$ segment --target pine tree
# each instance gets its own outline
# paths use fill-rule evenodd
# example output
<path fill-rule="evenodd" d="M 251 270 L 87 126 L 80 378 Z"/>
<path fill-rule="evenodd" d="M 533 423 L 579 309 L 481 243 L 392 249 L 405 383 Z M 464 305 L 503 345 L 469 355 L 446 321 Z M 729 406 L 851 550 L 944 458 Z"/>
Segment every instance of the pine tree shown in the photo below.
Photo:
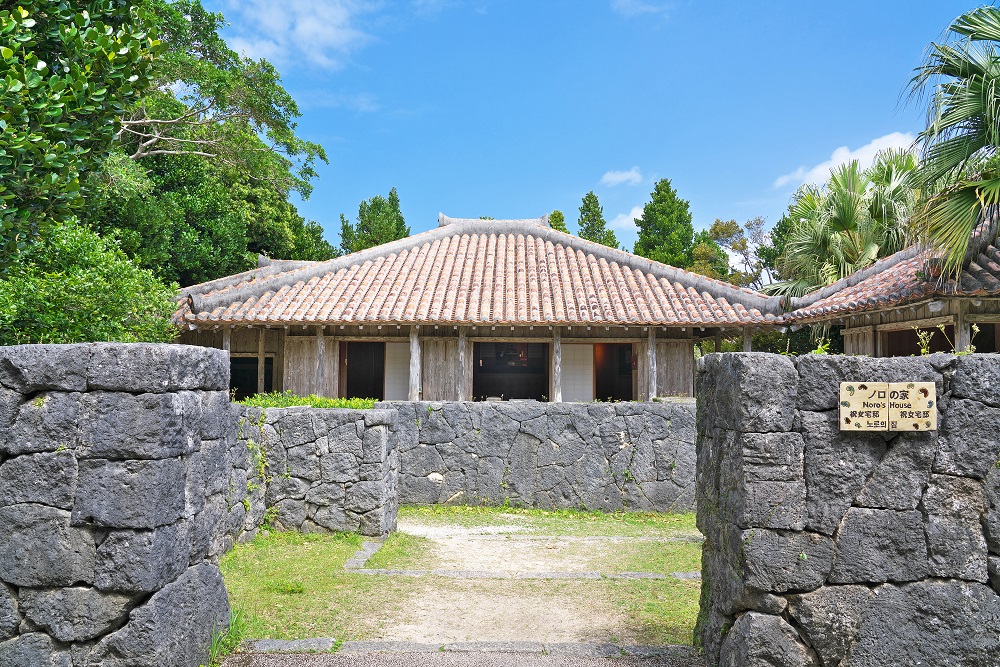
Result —
<path fill-rule="evenodd" d="M 590 191 L 583 197 L 580 209 L 580 216 L 578 220 L 579 237 L 614 248 L 618 249 L 618 242 L 614 232 L 606 227 L 606 222 L 603 216 L 603 208 L 594 192 Z"/>
<path fill-rule="evenodd" d="M 553 210 L 549 216 L 549 224 L 551 228 L 562 232 L 569 233 L 568 229 L 566 226 L 564 214 L 559 210 Z"/>
<path fill-rule="evenodd" d="M 341 248 L 344 253 L 355 252 L 410 236 L 410 228 L 406 225 L 400 209 L 400 203 L 395 187 L 390 190 L 388 198 L 377 195 L 368 200 L 361 201 L 356 224 L 351 223 L 341 213 Z"/>
<path fill-rule="evenodd" d="M 642 217 L 636 219 L 638 230 L 638 239 L 633 246 L 635 254 L 660 262 L 681 268 L 687 268 L 693 265 L 694 230 L 688 201 L 679 198 L 669 179 L 661 179 L 656 184 L 651 196 L 651 201 L 644 206 Z"/>

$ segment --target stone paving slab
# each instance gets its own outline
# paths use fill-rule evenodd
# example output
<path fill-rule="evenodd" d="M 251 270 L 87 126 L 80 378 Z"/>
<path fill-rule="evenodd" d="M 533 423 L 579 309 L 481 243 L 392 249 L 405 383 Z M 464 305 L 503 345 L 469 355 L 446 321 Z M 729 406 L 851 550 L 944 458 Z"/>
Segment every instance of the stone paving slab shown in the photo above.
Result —
<path fill-rule="evenodd" d="M 403 641 L 364 640 L 366 641 L 344 641 L 336 653 L 341 654 L 393 653 L 433 653 L 441 651 L 442 645 L 438 643 L 426 643 Z"/>
<path fill-rule="evenodd" d="M 249 640 L 243 644 L 248 651 L 260 653 L 294 653 L 329 652 L 336 646 L 337 640 L 333 638 L 311 638 L 313 639 L 290 640 L 274 640 L 270 639 L 254 640 Z"/>
<path fill-rule="evenodd" d="M 629 656 L 614 658 L 580 656 L 576 655 L 543 655 L 520 653 L 493 653 L 441 652 L 429 653 L 389 653 L 297 655 L 291 654 L 238 654 L 231 656 L 223 663 L 223 667 L 706 667 L 705 660 L 692 652 L 685 656 L 663 654 L 646 657 Z"/>

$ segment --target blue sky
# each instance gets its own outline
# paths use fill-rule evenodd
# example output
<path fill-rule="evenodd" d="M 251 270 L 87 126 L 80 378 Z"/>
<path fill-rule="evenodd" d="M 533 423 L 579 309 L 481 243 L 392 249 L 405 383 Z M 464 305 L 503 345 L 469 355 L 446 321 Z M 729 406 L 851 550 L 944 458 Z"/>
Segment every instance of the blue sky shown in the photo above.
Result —
<path fill-rule="evenodd" d="M 804 180 L 823 181 L 831 164 L 854 157 L 869 161 L 879 147 L 908 145 L 923 126 L 924 109 L 906 99 L 905 87 L 929 42 L 940 37 L 951 20 L 977 3 L 942 0 L 737 1 L 573 0 L 415 0 L 409 1 L 323 0 L 207 0 L 206 7 L 224 13 L 230 25 L 223 34 L 236 50 L 273 61 L 301 108 L 300 136 L 323 144 L 329 155 L 309 201 L 298 203 L 301 214 L 324 225 L 328 241 L 339 242 L 339 213 L 354 219 L 360 200 L 397 188 L 405 218 L 414 233 L 435 227 L 439 210 L 453 217 L 523 218 L 562 209 L 573 232 L 582 195 L 594 189 L 621 243 L 630 247 L 636 237 L 632 220 L 647 200 L 656 180 L 666 177 L 691 205 L 696 228 L 705 228 L 717 218 L 744 220 L 760 215 L 773 224 L 786 208 L 791 194 Z"/>

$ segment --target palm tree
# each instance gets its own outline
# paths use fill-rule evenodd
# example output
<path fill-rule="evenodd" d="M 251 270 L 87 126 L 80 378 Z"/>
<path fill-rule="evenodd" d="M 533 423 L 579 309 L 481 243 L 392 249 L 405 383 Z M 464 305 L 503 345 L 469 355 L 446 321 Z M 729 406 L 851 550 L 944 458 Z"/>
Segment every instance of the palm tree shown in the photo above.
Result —
<path fill-rule="evenodd" d="M 928 196 L 924 204 L 915 212 L 914 221 L 921 236 L 944 257 L 944 275 L 957 276 L 963 266 L 970 239 L 986 208 L 996 207 L 1000 200 L 1000 170 L 996 159 L 1000 145 L 1000 61 L 994 44 L 1000 40 L 1000 8 L 984 6 L 962 15 L 951 24 L 943 42 L 930 44 L 926 61 L 917 70 L 909 85 L 914 96 L 930 96 L 927 127 L 919 136 L 924 149 L 920 175 Z"/>
<path fill-rule="evenodd" d="M 779 260 L 780 272 L 787 280 L 766 286 L 765 292 L 790 296 L 799 296 L 832 283 L 906 247 L 911 241 L 906 224 L 916 200 L 915 178 L 917 163 L 915 156 L 905 151 L 889 150 L 880 153 L 869 170 L 861 170 L 857 160 L 835 168 L 825 186 L 804 185 L 795 194 L 788 215 L 793 221 L 783 255 Z"/>

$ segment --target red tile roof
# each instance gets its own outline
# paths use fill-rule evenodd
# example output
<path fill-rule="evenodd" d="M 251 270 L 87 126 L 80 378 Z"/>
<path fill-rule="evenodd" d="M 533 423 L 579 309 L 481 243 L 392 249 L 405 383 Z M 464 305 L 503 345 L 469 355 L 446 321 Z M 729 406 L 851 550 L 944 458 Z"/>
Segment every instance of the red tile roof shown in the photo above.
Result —
<path fill-rule="evenodd" d="M 784 322 L 819 321 L 898 306 L 943 296 L 1000 296 L 1000 250 L 997 246 L 998 221 L 994 219 L 983 223 L 974 232 L 959 280 L 938 281 L 929 276 L 928 261 L 938 255 L 932 251 L 914 246 L 882 260 L 870 267 L 809 295 L 792 300 L 792 310 L 783 317 Z"/>
<path fill-rule="evenodd" d="M 539 324 L 670 325 L 739 325 L 778 322 L 781 300 L 593 243 L 549 228 L 546 219 L 493 221 L 451 219 L 441 215 L 437 229 L 329 261 L 310 263 L 273 263 L 248 272 L 183 289 L 176 320 L 195 326 L 223 323 L 254 324 L 326 324 L 439 323 L 528 325 Z"/>

